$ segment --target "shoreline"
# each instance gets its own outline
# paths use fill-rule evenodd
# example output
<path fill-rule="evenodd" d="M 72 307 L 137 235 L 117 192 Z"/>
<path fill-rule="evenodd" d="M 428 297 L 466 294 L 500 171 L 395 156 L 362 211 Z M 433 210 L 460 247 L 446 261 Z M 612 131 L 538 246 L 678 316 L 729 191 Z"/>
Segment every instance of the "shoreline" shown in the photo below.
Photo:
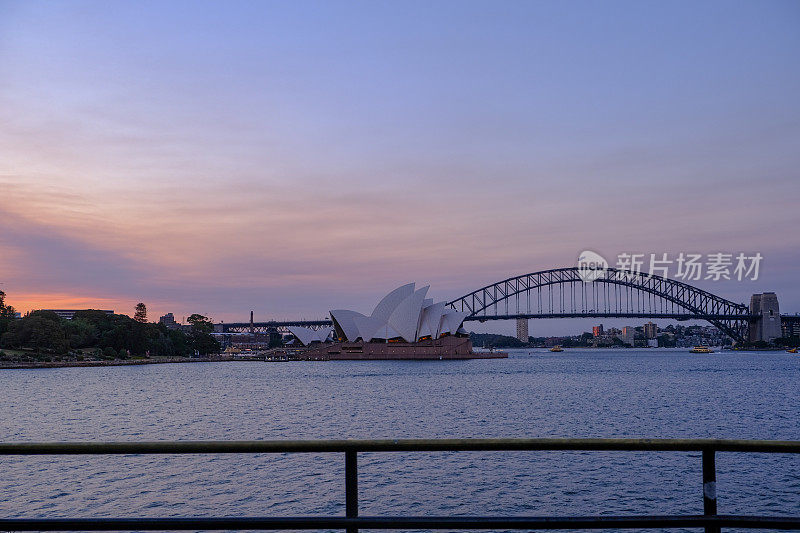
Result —
<path fill-rule="evenodd" d="M 21 361 L 17 362 L 7 361 L 0 361 L 0 370 L 13 369 L 61 368 L 82 367 L 95 367 L 128 366 L 159 364 L 194 363 L 215 362 L 246 361 L 264 361 L 264 358 L 251 358 L 224 356 L 208 356 L 204 357 L 177 357 L 150 359 L 126 359 L 104 360 L 80 361 Z"/>
<path fill-rule="evenodd" d="M 239 361 L 250 362 L 301 361 L 310 359 L 296 358 L 276 358 L 267 353 L 255 356 L 243 356 L 221 355 L 198 357 L 172 357 L 141 359 L 123 359 L 79 361 L 75 360 L 67 361 L 0 361 L 0 370 L 23 369 L 58 368 L 99 367 L 130 366 L 161 364 L 174 364 L 220 362 L 235 362 Z M 772 352 L 786 351 L 781 348 L 749 348 L 743 349 L 723 350 L 732 353 L 739 351 Z M 495 358 L 490 356 L 491 352 L 479 349 L 474 353 L 478 356 L 463 359 L 474 359 Z M 611 347 L 570 347 L 569 350 L 602 350 L 611 349 Z M 517 347 L 519 348 L 504 348 L 513 350 L 548 349 L 544 348 Z M 671 350 L 682 352 L 681 348 Z M 389 359 L 372 359 L 376 360 L 391 360 Z"/>

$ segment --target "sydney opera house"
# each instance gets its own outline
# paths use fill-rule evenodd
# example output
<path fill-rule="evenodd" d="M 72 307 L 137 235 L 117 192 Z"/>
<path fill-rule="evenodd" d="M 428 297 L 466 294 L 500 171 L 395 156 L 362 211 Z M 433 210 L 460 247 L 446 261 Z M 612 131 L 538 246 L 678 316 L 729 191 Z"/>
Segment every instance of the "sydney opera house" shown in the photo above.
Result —
<path fill-rule="evenodd" d="M 474 352 L 468 335 L 461 325 L 468 314 L 445 307 L 445 302 L 436 302 L 426 297 L 429 285 L 416 290 L 414 283 L 409 283 L 394 290 L 381 299 L 370 315 L 344 309 L 332 310 L 330 314 L 333 325 L 333 342 L 326 342 L 330 336 L 329 330 L 321 332 L 302 328 L 291 328 L 293 335 L 307 348 L 304 358 L 311 359 L 459 359 L 489 357 L 503 357 L 507 354 Z"/>

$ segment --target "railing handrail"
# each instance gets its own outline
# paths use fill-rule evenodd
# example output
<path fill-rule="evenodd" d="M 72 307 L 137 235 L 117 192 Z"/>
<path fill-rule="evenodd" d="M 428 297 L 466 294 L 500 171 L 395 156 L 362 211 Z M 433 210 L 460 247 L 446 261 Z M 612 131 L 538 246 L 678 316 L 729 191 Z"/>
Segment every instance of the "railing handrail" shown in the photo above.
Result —
<path fill-rule="evenodd" d="M 473 439 L 376 439 L 316 440 L 187 441 L 43 442 L 0 443 L 0 455 L 63 455 L 86 454 L 187 454 L 210 453 L 290 453 L 363 452 L 416 452 L 421 451 L 436 452 L 459 451 L 540 451 L 545 450 L 582 451 L 661 451 L 700 452 L 704 451 L 766 453 L 800 453 L 800 441 L 788 440 L 680 439 L 619 438 L 477 438 Z"/>
<path fill-rule="evenodd" d="M 433 516 L 365 516 L 352 518 L 311 516 L 295 517 L 180 517 L 158 518 L 76 518 L 0 519 L 0 526 L 12 531 L 123 531 L 127 530 L 160 531 L 173 530 L 315 530 L 332 529 L 347 530 L 368 529 L 399 530 L 408 529 L 453 530 L 465 529 L 496 530 L 609 529 L 632 528 L 709 528 L 734 527 L 763 530 L 768 529 L 800 529 L 800 518 L 775 516 L 715 515 L 614 516 L 592 516 L 530 517 L 526 516 L 500 517 L 466 516 L 445 517 Z"/>
<path fill-rule="evenodd" d="M 235 529 L 314 529 L 341 528 L 350 533 L 358 533 L 359 529 L 587 529 L 703 527 L 706 533 L 720 533 L 721 527 L 800 530 L 800 516 L 746 516 L 718 515 L 717 507 L 715 453 L 720 452 L 778 453 L 800 453 L 800 441 L 705 439 L 646 439 L 616 438 L 610 439 L 533 438 L 529 439 L 395 439 L 373 440 L 293 440 L 219 441 L 91 442 L 37 442 L 0 443 L 0 455 L 155 454 L 274 453 L 345 453 L 345 516 L 293 517 L 81 518 L 0 518 L 0 530 L 36 531 L 91 530 L 180 530 Z M 545 450 L 578 451 L 656 451 L 701 452 L 703 515 L 551 517 L 492 517 L 488 516 L 424 517 L 359 517 L 358 452 L 538 451 Z"/>

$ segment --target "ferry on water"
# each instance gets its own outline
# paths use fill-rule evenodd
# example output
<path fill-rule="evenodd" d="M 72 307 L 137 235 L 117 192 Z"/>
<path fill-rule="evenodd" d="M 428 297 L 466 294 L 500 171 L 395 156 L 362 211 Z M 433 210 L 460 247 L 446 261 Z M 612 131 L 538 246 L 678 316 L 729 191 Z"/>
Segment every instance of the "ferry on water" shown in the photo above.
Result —
<path fill-rule="evenodd" d="M 557 345 L 550 348 L 551 353 L 552 352 L 562 352 L 563 350 L 563 348 L 559 345 Z"/>
<path fill-rule="evenodd" d="M 701 353 L 705 354 L 714 353 L 714 350 L 707 346 L 694 346 L 690 352 L 693 353 Z"/>
<path fill-rule="evenodd" d="M 793 348 L 785 350 L 789 353 L 795 354 L 798 353 L 798 349 L 796 348 Z"/>

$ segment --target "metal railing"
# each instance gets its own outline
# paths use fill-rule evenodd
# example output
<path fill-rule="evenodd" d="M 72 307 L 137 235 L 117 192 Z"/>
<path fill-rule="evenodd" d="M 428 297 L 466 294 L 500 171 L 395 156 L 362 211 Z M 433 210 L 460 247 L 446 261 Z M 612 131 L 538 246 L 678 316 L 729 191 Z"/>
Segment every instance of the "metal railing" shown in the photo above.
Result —
<path fill-rule="evenodd" d="M 343 529 L 351 533 L 363 529 L 398 529 L 525 530 L 639 528 L 704 528 L 706 532 L 719 532 L 721 527 L 800 530 L 800 516 L 719 515 L 717 511 L 715 454 L 719 452 L 800 453 L 800 441 L 709 440 L 705 439 L 410 439 L 402 440 L 227 441 L 28 443 L 0 443 L 0 455 L 210 454 L 251 453 L 343 453 L 345 461 L 345 516 L 266 517 L 76 518 L 0 518 L 0 530 L 7 531 L 211 530 L 229 529 L 250 530 L 268 530 L 289 529 L 300 530 Z M 702 475 L 703 515 L 579 516 L 556 517 L 484 516 L 358 516 L 358 452 L 539 451 L 543 450 L 596 451 L 655 451 L 702 452 Z"/>

